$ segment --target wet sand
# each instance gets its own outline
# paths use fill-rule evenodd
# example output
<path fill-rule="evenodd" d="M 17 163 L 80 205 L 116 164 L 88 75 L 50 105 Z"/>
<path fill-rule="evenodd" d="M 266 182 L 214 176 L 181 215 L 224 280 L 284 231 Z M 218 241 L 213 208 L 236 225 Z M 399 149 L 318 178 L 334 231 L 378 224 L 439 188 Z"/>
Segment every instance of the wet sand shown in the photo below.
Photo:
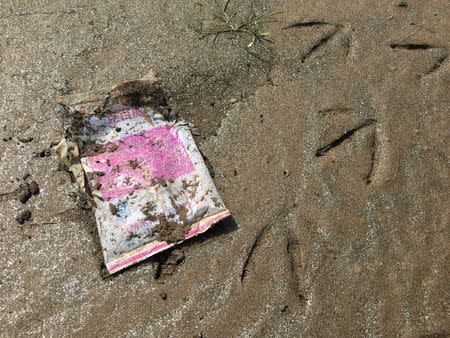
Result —
<path fill-rule="evenodd" d="M 76 5 L 54 0 L 44 6 L 36 2 L 3 0 L 0 10 L 0 117 L 0 335 L 6 337 L 29 336 L 226 337 L 370 336 L 443 337 L 450 335 L 449 190 L 450 4 L 446 1 L 270 1 L 258 5 L 279 13 L 276 21 L 268 26 L 274 44 L 268 44 L 262 61 L 244 51 L 249 42 L 246 36 L 221 37 L 215 45 L 210 39 L 199 39 L 194 27 L 208 13 L 194 1 L 159 1 L 122 3 L 115 1 L 78 1 Z M 58 170 L 53 147 L 63 136 L 54 100 L 61 98 L 73 102 L 104 94 L 112 85 L 144 76 L 151 68 L 158 74 L 178 115 L 199 128 L 198 144 L 214 171 L 214 180 L 234 218 L 219 224 L 208 233 L 181 245 L 173 256 L 165 254 L 106 279 L 101 271 L 102 258 L 95 222 L 90 212 L 79 208 L 68 175 Z M 41 190 L 24 204 L 19 201 L 19 187 L 27 173 L 26 182 L 36 181 Z M 32 219 L 20 226 L 15 218 L 23 210 L 31 210 Z"/>

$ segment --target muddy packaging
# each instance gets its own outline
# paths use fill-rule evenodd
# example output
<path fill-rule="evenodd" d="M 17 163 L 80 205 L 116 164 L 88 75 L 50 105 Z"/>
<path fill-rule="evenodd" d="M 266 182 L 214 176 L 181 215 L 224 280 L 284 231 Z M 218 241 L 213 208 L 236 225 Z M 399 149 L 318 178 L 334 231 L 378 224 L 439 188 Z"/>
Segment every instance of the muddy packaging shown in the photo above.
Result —
<path fill-rule="evenodd" d="M 61 106 L 62 119 L 64 123 L 65 137 L 57 147 L 61 167 L 70 172 L 73 181 L 79 189 L 81 197 L 94 212 L 107 270 L 112 274 L 208 230 L 213 224 L 230 215 L 217 191 L 209 172 L 192 136 L 187 123 L 176 120 L 166 102 L 165 96 L 157 79 L 151 73 L 142 79 L 124 83 L 112 89 L 98 106 L 90 108 L 85 106 Z"/>

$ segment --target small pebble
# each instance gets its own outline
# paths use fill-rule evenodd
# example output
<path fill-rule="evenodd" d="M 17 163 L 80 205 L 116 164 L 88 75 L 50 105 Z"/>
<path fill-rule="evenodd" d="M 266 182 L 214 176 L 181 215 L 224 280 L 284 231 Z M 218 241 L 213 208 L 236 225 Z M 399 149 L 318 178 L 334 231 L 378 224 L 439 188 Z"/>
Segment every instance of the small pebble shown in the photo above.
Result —
<path fill-rule="evenodd" d="M 162 300 L 166 300 L 167 298 L 167 293 L 165 292 L 161 292 L 160 291 L 159 296 Z"/>

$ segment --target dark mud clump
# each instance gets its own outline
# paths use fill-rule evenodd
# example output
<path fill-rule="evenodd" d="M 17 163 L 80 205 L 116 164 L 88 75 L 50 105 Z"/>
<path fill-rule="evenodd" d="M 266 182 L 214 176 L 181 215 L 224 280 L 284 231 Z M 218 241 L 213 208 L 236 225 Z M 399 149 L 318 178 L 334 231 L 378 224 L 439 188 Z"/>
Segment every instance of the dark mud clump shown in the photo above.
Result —
<path fill-rule="evenodd" d="M 40 193 L 40 189 L 39 186 L 36 181 L 32 181 L 29 186 L 30 191 L 32 195 L 38 195 Z"/>
<path fill-rule="evenodd" d="M 115 205 L 112 203 L 110 203 L 109 206 L 110 213 L 115 216 L 118 214 L 118 210 L 116 206 L 117 205 Z"/>
<path fill-rule="evenodd" d="M 32 217 L 31 211 L 27 210 L 24 211 L 23 211 L 16 217 L 16 221 L 21 225 L 25 224 L 27 222 L 31 219 L 31 215 Z"/>
<path fill-rule="evenodd" d="M 194 180 L 190 182 L 189 183 L 185 180 L 182 181 L 183 185 L 182 186 L 183 190 L 188 192 L 191 198 L 195 198 L 196 194 L 197 194 L 197 190 L 199 186 L 200 182 L 198 179 L 197 175 Z"/>
<path fill-rule="evenodd" d="M 154 202 L 150 201 L 142 208 L 142 211 L 145 216 L 146 220 L 158 223 L 152 232 L 152 237 L 155 233 L 159 236 L 156 238 L 160 241 L 165 241 L 171 243 L 175 243 L 181 241 L 185 239 L 185 235 L 190 229 L 192 222 L 187 218 L 188 210 L 186 207 L 177 205 L 174 199 L 172 197 L 172 204 L 175 208 L 179 217 L 179 220 L 168 219 L 165 214 L 160 214 L 156 213 L 156 206 Z"/>
<path fill-rule="evenodd" d="M 146 203 L 146 204 L 142 209 L 143 214 L 145 215 L 145 219 L 153 222 L 158 220 L 158 219 L 155 215 L 154 211 L 156 206 L 154 202 L 150 201 Z"/>
<path fill-rule="evenodd" d="M 179 265 L 184 261 L 185 257 L 184 252 L 180 249 L 176 249 L 168 253 L 167 251 L 162 253 L 157 257 L 159 265 L 158 266 L 155 274 L 155 278 L 158 278 L 162 276 L 168 276 L 172 275 L 175 271 L 178 265 Z"/>
<path fill-rule="evenodd" d="M 19 136 L 18 139 L 19 142 L 24 143 L 28 143 L 34 140 L 34 138 L 32 137 L 23 137 Z"/>
<path fill-rule="evenodd" d="M 38 157 L 43 158 L 51 156 L 51 150 L 49 148 L 45 148 L 47 149 L 44 149 L 38 152 L 34 153 L 34 157 Z"/>
<path fill-rule="evenodd" d="M 109 153 L 110 152 L 114 152 L 118 150 L 119 148 L 119 146 L 117 144 L 113 143 L 109 145 L 107 149 Z"/>
<path fill-rule="evenodd" d="M 139 166 L 139 162 L 136 160 L 129 160 L 128 162 L 129 166 L 133 169 L 135 169 Z"/>
<path fill-rule="evenodd" d="M 395 2 L 395 6 L 398 7 L 404 8 L 408 7 L 408 5 L 407 1 L 406 1 L 400 0 L 402 1 L 397 1 Z"/>
<path fill-rule="evenodd" d="M 135 238 L 139 238 L 141 237 L 139 233 L 135 232 L 130 232 L 132 233 L 129 233 L 126 239 L 128 241 L 133 240 Z"/>
<path fill-rule="evenodd" d="M 108 149 L 103 145 L 101 144 L 95 143 L 91 141 L 92 142 L 86 142 L 84 148 L 86 156 L 87 155 L 96 155 L 107 152 Z"/>
<path fill-rule="evenodd" d="M 102 103 L 96 110 L 97 111 L 102 112 L 107 110 L 112 107 L 122 106 L 125 107 L 136 107 L 149 106 L 157 108 L 163 108 L 167 106 L 167 100 L 165 92 L 162 89 L 158 81 L 154 79 L 145 80 L 141 79 L 142 80 L 136 80 L 123 83 L 117 86 L 109 92 L 107 96 Z"/>
<path fill-rule="evenodd" d="M 181 241 L 185 239 L 185 234 L 190 230 L 192 222 L 189 221 L 187 217 L 188 209 L 183 206 L 179 206 L 173 201 L 172 201 L 178 214 L 180 218 L 181 223 L 176 221 L 168 220 L 165 215 L 158 215 L 157 218 L 159 222 L 154 231 L 159 234 L 158 241 L 165 241 L 171 243 L 175 243 Z"/>
<path fill-rule="evenodd" d="M 163 300 L 166 300 L 167 298 L 167 293 L 163 291 L 159 293 L 159 297 Z"/>
<path fill-rule="evenodd" d="M 163 214 L 157 217 L 159 224 L 154 228 L 155 232 L 159 234 L 158 239 L 160 241 L 165 241 L 171 243 L 175 243 L 181 241 L 185 239 L 185 234 L 190 228 L 190 224 L 180 224 L 175 221 L 171 221 L 167 219 Z"/>
<path fill-rule="evenodd" d="M 22 204 L 26 204 L 31 197 L 32 195 L 30 187 L 31 186 L 27 183 L 23 183 L 25 184 L 21 184 L 19 192 L 19 200 Z"/>
<path fill-rule="evenodd" d="M 24 183 L 20 185 L 19 190 L 19 200 L 22 204 L 26 204 L 33 194 L 34 195 L 38 195 L 40 191 L 38 184 L 34 181 L 30 182 L 32 183 Z"/>

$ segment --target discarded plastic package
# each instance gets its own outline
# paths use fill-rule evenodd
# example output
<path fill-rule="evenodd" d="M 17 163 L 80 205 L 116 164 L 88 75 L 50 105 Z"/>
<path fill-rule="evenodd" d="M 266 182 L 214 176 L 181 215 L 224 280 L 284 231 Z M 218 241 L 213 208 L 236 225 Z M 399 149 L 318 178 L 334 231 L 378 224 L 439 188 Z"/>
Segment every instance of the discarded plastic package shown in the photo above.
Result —
<path fill-rule="evenodd" d="M 151 73 L 143 79 L 127 82 L 112 89 L 103 101 L 96 109 L 89 111 L 84 107 L 61 107 L 65 124 L 65 137 L 58 146 L 57 150 L 62 167 L 70 172 L 83 197 L 94 210 L 107 271 L 111 274 L 171 247 L 175 244 L 204 232 L 217 222 L 230 215 L 218 193 L 202 157 L 186 123 L 175 121 L 164 99 L 164 95 L 156 78 Z"/>

